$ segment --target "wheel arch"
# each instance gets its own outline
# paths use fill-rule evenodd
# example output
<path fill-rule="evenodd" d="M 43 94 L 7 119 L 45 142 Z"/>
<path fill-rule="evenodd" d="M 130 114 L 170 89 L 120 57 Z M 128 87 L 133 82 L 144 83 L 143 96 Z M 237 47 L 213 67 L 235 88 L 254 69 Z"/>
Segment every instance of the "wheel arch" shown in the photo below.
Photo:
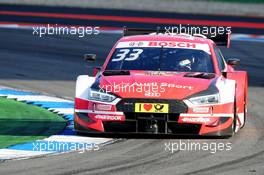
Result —
<path fill-rule="evenodd" d="M 77 78 L 76 83 L 75 98 L 86 99 L 87 99 L 88 95 L 89 89 L 95 81 L 95 77 L 91 77 L 87 75 L 79 75 Z"/>
<path fill-rule="evenodd" d="M 243 127 L 245 123 L 246 113 L 247 113 L 248 95 L 248 76 L 246 71 L 237 71 L 233 72 L 227 73 L 227 79 L 235 80 L 236 82 L 235 94 L 236 108 L 236 113 L 238 116 L 238 122 L 241 128 L 242 127 Z"/>

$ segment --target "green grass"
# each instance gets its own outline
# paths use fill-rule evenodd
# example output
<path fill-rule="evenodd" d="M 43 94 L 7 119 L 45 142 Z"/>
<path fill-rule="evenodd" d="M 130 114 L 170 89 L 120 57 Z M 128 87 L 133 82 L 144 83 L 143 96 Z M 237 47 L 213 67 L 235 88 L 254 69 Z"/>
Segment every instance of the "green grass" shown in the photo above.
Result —
<path fill-rule="evenodd" d="M 21 102 L 17 102 L 17 101 L 4 98 L 0 98 L 0 148 L 5 148 L 12 145 L 33 141 L 38 139 L 42 139 L 59 132 L 63 130 L 66 125 L 66 121 L 61 117 L 46 110 L 36 106 L 26 104 Z"/>

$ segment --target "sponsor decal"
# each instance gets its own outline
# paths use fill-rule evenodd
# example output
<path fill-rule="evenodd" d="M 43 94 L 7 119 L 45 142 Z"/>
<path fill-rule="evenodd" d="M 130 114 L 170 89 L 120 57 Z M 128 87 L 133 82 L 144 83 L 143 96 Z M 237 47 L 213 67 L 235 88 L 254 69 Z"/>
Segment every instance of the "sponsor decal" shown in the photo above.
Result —
<path fill-rule="evenodd" d="M 210 109 L 209 107 L 201 107 L 197 108 L 193 108 L 193 112 L 198 113 L 207 113 L 211 110 Z"/>
<path fill-rule="evenodd" d="M 161 47 L 180 48 L 191 48 L 195 49 L 197 46 L 197 44 L 195 43 L 179 42 L 173 42 L 169 41 L 171 42 L 163 41 L 152 41 L 148 43 L 148 46 L 151 47 L 157 47 L 157 46 Z"/>
<path fill-rule="evenodd" d="M 122 116 L 118 116 L 106 115 L 95 115 L 95 118 L 98 119 L 104 120 L 115 121 L 122 121 Z"/>
<path fill-rule="evenodd" d="M 171 83 L 161 83 L 161 85 L 159 86 L 171 88 L 183 89 L 187 89 L 192 90 L 193 88 L 193 86 L 182 85 Z"/>
<path fill-rule="evenodd" d="M 208 118 L 200 118 L 194 117 L 196 118 L 188 118 L 190 117 L 186 118 L 188 117 L 180 119 L 185 122 L 197 122 L 201 123 L 210 122 L 210 119 Z"/>
<path fill-rule="evenodd" d="M 159 47 L 170 48 L 180 48 L 189 49 L 202 50 L 210 54 L 210 49 L 208 45 L 208 44 L 197 43 L 187 42 L 168 41 L 167 41 L 128 41 L 124 42 L 119 42 L 116 47 L 117 48 L 129 48 L 138 47 L 142 48 L 147 47 L 154 47 L 161 48 Z"/>
<path fill-rule="evenodd" d="M 180 117 L 179 122 L 182 123 L 206 123 L 204 124 L 212 123 L 218 120 L 218 118 L 201 117 L 200 117 Z"/>
<path fill-rule="evenodd" d="M 131 42 L 130 41 L 129 46 L 134 47 L 140 47 L 144 45 L 144 43 L 142 42 Z"/>
<path fill-rule="evenodd" d="M 110 110 L 112 109 L 112 105 L 100 104 L 96 104 L 96 109 L 99 110 L 105 111 Z"/>
<path fill-rule="evenodd" d="M 158 76 L 173 76 L 177 74 L 181 74 L 181 72 L 175 72 L 161 71 L 147 71 L 143 73 L 136 73 L 136 75 L 143 75 Z"/>
<path fill-rule="evenodd" d="M 159 103 L 135 103 L 135 112 L 153 113 L 168 113 L 169 111 L 169 104 Z"/>
<path fill-rule="evenodd" d="M 161 93 L 155 92 L 146 92 L 144 95 L 147 97 L 160 97 L 161 95 Z"/>

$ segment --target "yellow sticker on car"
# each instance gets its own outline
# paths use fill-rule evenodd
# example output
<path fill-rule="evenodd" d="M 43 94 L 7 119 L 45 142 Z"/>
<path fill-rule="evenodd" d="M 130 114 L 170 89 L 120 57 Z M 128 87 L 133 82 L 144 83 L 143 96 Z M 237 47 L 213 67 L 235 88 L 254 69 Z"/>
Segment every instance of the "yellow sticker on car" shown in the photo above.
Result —
<path fill-rule="evenodd" d="M 169 111 L 169 104 L 159 103 L 135 103 L 135 112 L 150 113 L 168 113 Z"/>

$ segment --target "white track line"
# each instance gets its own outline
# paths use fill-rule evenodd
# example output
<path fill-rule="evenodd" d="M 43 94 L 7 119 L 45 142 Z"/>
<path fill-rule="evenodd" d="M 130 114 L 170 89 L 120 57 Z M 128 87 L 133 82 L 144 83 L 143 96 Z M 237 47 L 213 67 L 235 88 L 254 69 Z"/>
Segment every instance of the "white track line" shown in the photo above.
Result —
<path fill-rule="evenodd" d="M 69 115 L 73 115 L 74 111 L 74 109 L 72 108 L 50 108 L 47 110 L 58 113 L 59 114 Z"/>
<path fill-rule="evenodd" d="M 89 137 L 73 136 L 66 136 L 58 135 L 54 135 L 47 138 L 43 140 L 51 142 L 53 141 L 60 142 L 68 142 L 85 143 L 89 143 L 100 144 L 114 140 L 110 138 L 101 138 Z"/>
<path fill-rule="evenodd" d="M 23 158 L 42 155 L 53 153 L 54 152 L 47 152 L 29 151 L 20 150 L 6 149 L 0 149 L 0 159 L 6 159 Z"/>
<path fill-rule="evenodd" d="M 55 97 L 51 97 L 43 95 L 8 95 L 7 98 L 12 99 L 17 99 L 17 101 L 41 101 L 56 102 L 71 102 L 70 100 L 66 100 L 59 98 Z"/>

